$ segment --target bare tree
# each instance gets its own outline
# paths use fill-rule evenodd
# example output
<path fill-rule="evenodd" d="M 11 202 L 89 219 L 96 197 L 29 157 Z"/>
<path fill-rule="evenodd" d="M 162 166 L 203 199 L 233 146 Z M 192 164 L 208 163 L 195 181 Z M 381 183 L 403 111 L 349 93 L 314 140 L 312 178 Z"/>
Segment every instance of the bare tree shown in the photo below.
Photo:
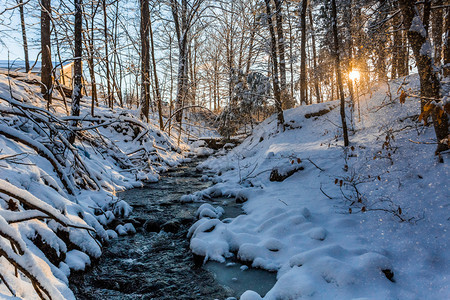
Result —
<path fill-rule="evenodd" d="M 141 109 L 141 119 L 149 121 L 150 90 L 150 64 L 149 29 L 149 21 L 150 17 L 149 12 L 149 0 L 140 0 L 141 21 L 140 25 L 141 47 L 141 80 L 142 86 Z"/>
<path fill-rule="evenodd" d="M 272 20 L 272 11 L 270 3 L 270 0 L 265 0 L 267 17 L 267 21 L 269 29 L 271 40 L 271 53 L 270 51 L 273 66 L 272 71 L 272 80 L 275 100 L 275 104 L 277 115 L 278 127 L 284 127 L 284 116 L 282 107 L 282 103 L 279 82 L 278 70 L 279 70 L 278 66 L 277 45 L 276 39 L 275 32 Z"/>
<path fill-rule="evenodd" d="M 149 15 L 148 21 L 150 38 L 151 48 L 152 60 L 154 76 L 155 89 L 157 101 L 158 112 L 160 129 L 164 130 L 163 118 L 162 113 L 162 102 L 158 79 L 156 62 L 155 55 L 155 51 L 152 26 L 151 19 Z"/>
<path fill-rule="evenodd" d="M 49 108 L 52 102 L 52 72 L 51 49 L 51 0 L 42 0 L 41 3 L 41 51 L 42 55 L 41 74 L 41 81 L 42 83 L 41 92 L 44 98 L 47 102 L 47 107 Z"/>
<path fill-rule="evenodd" d="M 314 86 L 316 97 L 317 104 L 321 102 L 321 94 L 318 77 L 317 59 L 316 42 L 314 28 L 314 24 L 313 20 L 312 11 L 310 8 L 308 11 L 310 24 L 311 38 L 312 45 L 313 59 L 313 76 Z"/>
<path fill-rule="evenodd" d="M 26 72 L 29 72 L 30 70 L 29 59 L 28 49 L 28 45 L 26 33 L 26 28 L 24 12 L 24 5 L 23 0 L 17 0 L 19 5 L 19 8 L 21 23 L 22 36 L 24 53 L 25 62 L 25 66 Z"/>
<path fill-rule="evenodd" d="M 300 103 L 308 104 L 307 95 L 307 79 L 306 56 L 306 37 L 307 39 L 306 30 L 306 17 L 308 2 L 307 0 L 303 0 L 302 3 L 300 15 L 301 31 L 301 47 L 300 45 L 301 53 L 301 65 L 300 70 L 301 68 L 300 79 Z"/>
<path fill-rule="evenodd" d="M 112 110 L 113 106 L 113 96 L 111 90 L 111 82 L 110 80 L 111 78 L 109 62 L 108 39 L 108 35 L 107 16 L 107 6 L 106 1 L 108 0 L 102 0 L 102 4 L 104 21 L 104 40 L 105 52 L 104 61 L 106 68 L 106 73 L 107 95 L 107 103 L 108 105 Z"/>
<path fill-rule="evenodd" d="M 97 91 L 96 80 L 95 76 L 94 55 L 95 48 L 94 47 L 95 40 L 94 39 L 94 35 L 95 31 L 94 26 L 94 19 L 97 13 L 100 4 L 99 0 L 97 3 L 91 2 L 91 9 L 90 16 L 91 20 L 89 28 L 89 24 L 87 14 L 84 14 L 85 18 L 85 23 L 86 29 L 84 39 L 87 43 L 86 47 L 87 53 L 87 57 L 88 67 L 90 75 L 91 85 L 91 99 L 92 97 L 91 106 L 91 115 L 94 116 L 94 108 L 97 103 L 98 106 Z"/>
<path fill-rule="evenodd" d="M 72 103 L 71 116 L 80 116 L 80 102 L 82 95 L 82 17 L 82 0 L 74 0 L 75 10 L 74 38 L 74 67 L 73 84 L 72 99 Z M 72 145 L 75 140 L 75 134 L 72 132 L 69 137 L 69 141 Z M 74 120 L 71 125 L 74 127 L 78 127 L 78 121 Z"/>
<path fill-rule="evenodd" d="M 282 2 L 284 1 L 278 0 L 274 0 L 275 6 L 276 34 L 277 32 L 277 46 L 279 58 L 280 62 L 279 61 L 280 84 L 280 90 L 282 102 L 286 108 L 291 108 L 294 106 L 294 102 L 290 98 L 289 93 L 287 87 L 286 70 L 285 47 L 285 39 L 283 31 L 283 25 Z"/>
<path fill-rule="evenodd" d="M 331 18 L 333 37 L 333 48 L 336 74 L 339 91 L 340 97 L 340 112 L 343 132 L 344 138 L 344 145 L 346 148 L 349 144 L 348 131 L 346 122 L 345 109 L 345 101 L 344 94 L 342 77 L 341 73 L 340 58 L 340 53 L 338 40 L 337 19 L 337 15 L 336 2 L 335 0 L 331 0 L 331 6 L 332 11 Z"/>
<path fill-rule="evenodd" d="M 442 46 L 443 24 L 444 19 L 443 16 L 443 9 L 439 6 L 443 6 L 443 0 L 434 0 L 434 4 L 437 8 L 433 9 L 431 13 L 432 29 L 432 34 L 434 50 L 434 61 L 435 65 L 439 67 L 441 66 L 442 52 Z"/>

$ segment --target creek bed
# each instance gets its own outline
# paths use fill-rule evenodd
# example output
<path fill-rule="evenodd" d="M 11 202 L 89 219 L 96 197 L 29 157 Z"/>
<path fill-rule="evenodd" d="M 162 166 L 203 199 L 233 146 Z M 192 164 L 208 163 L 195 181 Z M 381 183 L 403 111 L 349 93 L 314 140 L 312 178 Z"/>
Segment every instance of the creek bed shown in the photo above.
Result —
<path fill-rule="evenodd" d="M 137 234 L 129 236 L 122 236 L 110 241 L 98 263 L 85 272 L 72 274 L 70 280 L 72 289 L 78 299 L 225 299 L 229 297 L 238 297 L 247 289 L 253 289 L 263 295 L 275 282 L 275 275 L 261 270 L 242 270 L 233 263 L 226 264 L 208 263 L 202 269 L 195 266 L 193 257 L 189 249 L 189 240 L 185 237 L 189 228 L 195 221 L 196 208 L 203 203 L 180 203 L 179 199 L 183 195 L 207 188 L 211 184 L 200 180 L 202 173 L 196 171 L 194 161 L 164 174 L 158 182 L 120 193 L 120 198 L 128 202 L 134 209 L 130 221 L 136 226 Z M 233 218 L 241 212 L 240 206 L 230 199 L 214 199 L 213 205 L 222 205 L 225 209 L 225 217 Z M 251 283 L 260 282 L 263 288 Z M 159 231 L 155 226 L 164 228 Z"/>

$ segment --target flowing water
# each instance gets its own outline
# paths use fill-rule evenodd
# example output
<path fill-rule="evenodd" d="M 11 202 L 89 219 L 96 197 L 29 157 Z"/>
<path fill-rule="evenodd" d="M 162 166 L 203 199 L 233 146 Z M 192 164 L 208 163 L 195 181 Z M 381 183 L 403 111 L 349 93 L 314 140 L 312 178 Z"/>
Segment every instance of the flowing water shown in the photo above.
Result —
<path fill-rule="evenodd" d="M 197 267 L 189 248 L 189 242 L 186 236 L 188 228 L 196 221 L 195 216 L 196 209 L 201 203 L 180 204 L 179 200 L 182 195 L 191 193 L 208 187 L 211 183 L 201 182 L 200 177 L 204 174 L 196 171 L 194 162 L 165 173 L 158 183 L 149 184 L 142 188 L 133 189 L 120 194 L 120 198 L 126 201 L 134 207 L 131 219 L 125 221 L 134 223 L 137 230 L 135 235 L 120 237 L 111 241 L 105 248 L 99 262 L 86 272 L 73 274 L 70 279 L 72 289 L 78 299 L 225 299 L 229 297 L 239 297 L 246 289 L 252 289 L 263 295 L 275 284 L 275 274 L 259 270 L 248 269 L 237 262 L 222 264 L 211 262 L 202 267 Z M 232 218 L 242 213 L 240 206 L 231 199 L 214 199 L 213 205 L 221 205 L 225 210 L 224 218 Z"/>

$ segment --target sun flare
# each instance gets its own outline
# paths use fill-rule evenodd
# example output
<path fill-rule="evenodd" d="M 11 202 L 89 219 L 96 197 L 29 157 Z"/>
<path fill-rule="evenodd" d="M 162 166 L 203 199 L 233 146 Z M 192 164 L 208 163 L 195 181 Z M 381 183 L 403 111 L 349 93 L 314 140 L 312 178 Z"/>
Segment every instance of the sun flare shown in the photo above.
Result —
<path fill-rule="evenodd" d="M 349 79 L 353 81 L 355 81 L 359 80 L 360 76 L 360 72 L 356 70 L 352 70 L 349 74 Z"/>

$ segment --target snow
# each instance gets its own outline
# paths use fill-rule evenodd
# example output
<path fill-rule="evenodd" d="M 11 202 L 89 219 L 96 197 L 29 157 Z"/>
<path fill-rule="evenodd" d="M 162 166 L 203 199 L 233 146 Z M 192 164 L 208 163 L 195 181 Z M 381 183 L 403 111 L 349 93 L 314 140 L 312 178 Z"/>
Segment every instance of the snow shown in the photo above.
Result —
<path fill-rule="evenodd" d="M 131 223 L 125 223 L 127 224 L 123 224 L 125 225 L 123 226 L 126 231 L 128 234 L 132 234 L 136 233 L 136 230 L 133 224 Z"/>
<path fill-rule="evenodd" d="M 420 51 L 420 55 L 431 57 L 432 53 L 432 50 L 430 42 L 428 40 L 423 44 L 422 45 Z"/>
<path fill-rule="evenodd" d="M 421 107 L 417 98 L 408 98 L 402 106 L 394 92 L 390 101 L 386 84 L 380 84 L 360 98 L 361 108 L 361 122 L 355 117 L 350 127 L 350 148 L 344 151 L 341 130 L 333 124 L 341 123 L 336 101 L 295 108 L 285 112 L 286 123 L 290 126 L 283 132 L 278 131 L 274 115 L 255 128 L 253 135 L 224 156 L 211 157 L 197 168 L 211 170 L 221 175 L 217 185 L 192 195 L 197 200 L 218 196 L 238 197 L 242 200 L 245 213 L 235 218 L 223 220 L 215 218 L 211 207 L 204 206 L 204 214 L 198 214 L 199 220 L 190 228 L 191 251 L 208 259 L 224 263 L 226 258 L 232 256 L 255 267 L 277 272 L 277 284 L 264 296 L 248 290 L 240 299 L 448 299 L 450 295 L 450 270 L 448 204 L 450 198 L 448 153 L 441 154 L 445 163 L 440 163 L 434 153 L 434 145 L 425 144 L 435 139 L 434 130 L 416 122 Z M 401 87 L 418 95 L 419 81 L 416 74 L 390 83 L 390 91 L 397 91 Z M 275 167 L 284 173 L 298 163 L 305 168 L 296 172 L 282 182 L 271 182 L 268 175 Z M 316 117 L 310 115 L 325 109 L 332 112 Z"/>
<path fill-rule="evenodd" d="M 129 204 L 122 200 L 119 201 L 119 202 L 115 204 L 114 213 L 114 214 L 118 216 L 125 217 L 129 216 L 132 211 L 132 207 Z"/>
<path fill-rule="evenodd" d="M 224 212 L 223 208 L 219 207 L 219 206 L 215 208 L 210 204 L 208 203 L 204 203 L 197 209 L 196 216 L 198 218 L 205 218 L 216 219 L 220 217 L 223 213 Z"/>
<path fill-rule="evenodd" d="M 90 259 L 88 255 L 78 250 L 72 250 L 66 253 L 66 255 L 65 264 L 71 269 L 75 271 L 81 271 L 85 270 L 86 266 L 89 266 L 91 263 Z"/>
<path fill-rule="evenodd" d="M 420 34 L 424 37 L 426 37 L 427 36 L 426 31 L 423 25 L 422 21 L 418 15 L 415 15 L 415 16 L 412 21 L 411 26 L 409 30 L 413 32 L 417 32 Z"/>

